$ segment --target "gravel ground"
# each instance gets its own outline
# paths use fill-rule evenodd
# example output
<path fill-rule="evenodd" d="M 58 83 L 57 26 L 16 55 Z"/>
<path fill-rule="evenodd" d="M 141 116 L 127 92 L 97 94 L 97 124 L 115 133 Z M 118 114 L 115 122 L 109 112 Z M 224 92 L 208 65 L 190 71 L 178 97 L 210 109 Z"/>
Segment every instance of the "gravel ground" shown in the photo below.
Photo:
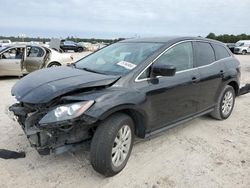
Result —
<path fill-rule="evenodd" d="M 122 172 L 116 176 L 111 178 L 105 178 L 94 171 L 91 166 L 89 160 L 89 153 L 80 151 L 75 153 L 66 153 L 61 155 L 39 156 L 37 152 L 30 146 L 20 126 L 15 122 L 9 119 L 5 112 L 6 106 L 13 103 L 14 101 L 10 94 L 10 90 L 13 85 L 18 79 L 10 77 L 6 78 L 0 78 L 0 91 L 1 95 L 0 108 L 0 149 L 20 150 L 24 150 L 27 154 L 26 158 L 14 160 L 8 160 L 0 159 L 0 188 L 15 187 L 21 188 L 26 187 L 84 187 L 88 188 L 101 187 L 113 187 L 117 188 L 124 187 L 146 188 L 169 187 L 233 187 L 231 188 L 239 187 L 250 188 L 250 123 L 250 94 L 245 95 L 237 98 L 235 108 L 230 118 L 225 121 L 217 121 L 205 116 L 201 117 L 162 133 L 153 138 L 135 144 L 129 161 L 126 168 Z M 242 83 L 250 82 L 250 55 L 246 56 L 237 56 L 242 64 Z"/>

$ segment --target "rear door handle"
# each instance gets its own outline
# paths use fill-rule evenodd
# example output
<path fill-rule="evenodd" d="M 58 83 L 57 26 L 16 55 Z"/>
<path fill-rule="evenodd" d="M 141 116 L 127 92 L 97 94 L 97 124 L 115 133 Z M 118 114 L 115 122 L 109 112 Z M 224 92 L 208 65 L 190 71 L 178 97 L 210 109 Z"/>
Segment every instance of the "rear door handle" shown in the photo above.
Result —
<path fill-rule="evenodd" d="M 223 76 L 224 76 L 225 72 L 224 70 L 220 70 L 220 75 Z"/>

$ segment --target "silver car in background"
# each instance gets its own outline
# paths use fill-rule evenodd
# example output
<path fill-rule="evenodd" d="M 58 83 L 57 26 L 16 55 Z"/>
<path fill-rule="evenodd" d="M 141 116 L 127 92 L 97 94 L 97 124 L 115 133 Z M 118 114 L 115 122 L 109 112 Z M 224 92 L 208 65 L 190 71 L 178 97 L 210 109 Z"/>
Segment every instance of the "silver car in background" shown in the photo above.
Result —
<path fill-rule="evenodd" d="M 7 46 L 0 50 L 0 76 L 21 76 L 28 73 L 42 68 L 51 67 L 55 66 L 68 65 L 74 62 L 73 58 L 70 54 L 66 54 L 60 53 L 52 49 L 43 46 L 29 45 L 17 45 L 13 46 Z"/>

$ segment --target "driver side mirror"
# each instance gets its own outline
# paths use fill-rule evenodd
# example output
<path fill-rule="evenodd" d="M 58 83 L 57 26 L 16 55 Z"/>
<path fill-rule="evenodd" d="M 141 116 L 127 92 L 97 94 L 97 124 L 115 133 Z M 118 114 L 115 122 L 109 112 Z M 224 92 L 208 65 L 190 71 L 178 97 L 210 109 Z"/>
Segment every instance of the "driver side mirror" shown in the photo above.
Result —
<path fill-rule="evenodd" d="M 152 70 L 152 74 L 154 77 L 159 76 L 174 76 L 176 72 L 176 67 L 172 65 L 159 65 L 155 64 L 154 66 L 153 64 Z"/>

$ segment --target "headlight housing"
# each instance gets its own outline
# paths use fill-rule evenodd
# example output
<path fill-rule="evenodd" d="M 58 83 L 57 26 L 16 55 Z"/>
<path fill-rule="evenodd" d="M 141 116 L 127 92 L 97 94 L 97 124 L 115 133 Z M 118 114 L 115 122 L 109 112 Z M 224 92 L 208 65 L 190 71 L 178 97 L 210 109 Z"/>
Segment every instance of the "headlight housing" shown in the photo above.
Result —
<path fill-rule="evenodd" d="M 54 123 L 66 120 L 73 119 L 81 115 L 88 109 L 93 105 L 94 101 L 92 100 L 88 101 L 86 101 L 74 103 L 69 104 L 56 107 L 56 108 L 46 114 L 39 122 L 39 124 L 45 124 Z"/>

